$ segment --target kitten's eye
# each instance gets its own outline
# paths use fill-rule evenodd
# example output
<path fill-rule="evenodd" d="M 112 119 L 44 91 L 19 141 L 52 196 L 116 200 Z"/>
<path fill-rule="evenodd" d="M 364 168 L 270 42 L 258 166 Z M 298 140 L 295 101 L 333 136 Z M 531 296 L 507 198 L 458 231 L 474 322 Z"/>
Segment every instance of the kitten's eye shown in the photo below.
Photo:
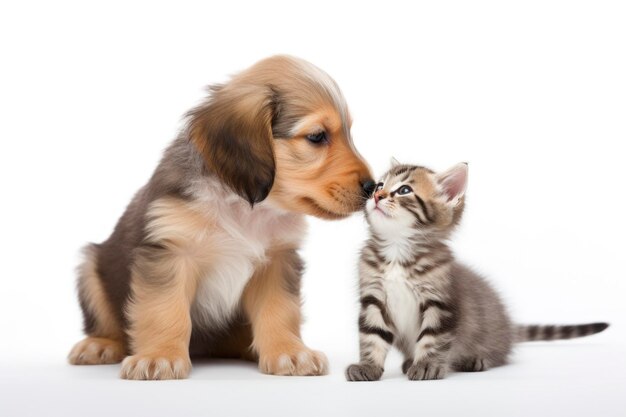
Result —
<path fill-rule="evenodd" d="M 379 191 L 383 188 L 384 184 L 381 182 L 377 184 L 375 191 Z"/>
<path fill-rule="evenodd" d="M 326 132 L 322 131 L 321 132 L 314 134 L 307 135 L 306 138 L 308 141 L 314 144 L 319 144 L 326 141 L 327 137 Z"/>
<path fill-rule="evenodd" d="M 410 186 L 406 185 L 405 185 L 398 189 L 397 194 L 401 195 L 405 195 L 410 193 L 411 191 L 412 193 L 412 189 Z"/>

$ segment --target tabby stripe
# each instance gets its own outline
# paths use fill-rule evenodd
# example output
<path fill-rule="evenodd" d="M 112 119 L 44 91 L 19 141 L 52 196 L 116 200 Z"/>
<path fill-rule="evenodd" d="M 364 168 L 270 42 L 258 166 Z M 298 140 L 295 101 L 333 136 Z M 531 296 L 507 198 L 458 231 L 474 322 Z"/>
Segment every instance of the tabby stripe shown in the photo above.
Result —
<path fill-rule="evenodd" d="M 559 329 L 562 337 L 563 338 L 567 339 L 571 338 L 576 330 L 576 326 L 570 325 L 565 325 L 567 326 L 563 326 Z"/>
<path fill-rule="evenodd" d="M 539 330 L 539 326 L 535 325 L 530 325 L 532 326 L 528 326 L 527 331 L 527 336 L 529 340 L 534 340 L 537 336 Z"/>
<path fill-rule="evenodd" d="M 577 337 L 587 336 L 585 335 L 593 334 L 591 324 L 583 324 L 581 325 L 572 325 L 572 327 L 576 328 Z M 557 330 L 558 336 L 555 338 L 562 338 L 561 335 L 561 329 L 562 329 L 567 326 L 557 326 Z"/>
<path fill-rule="evenodd" d="M 409 268 L 416 264 L 419 260 L 420 259 L 408 259 L 410 260 L 402 261 L 404 260 L 399 261 L 400 266 L 401 266 L 404 268 Z"/>
<path fill-rule="evenodd" d="M 438 328 L 436 329 L 429 327 L 423 330 L 422 330 L 417 339 L 416 342 L 417 344 L 423 337 L 428 336 L 436 336 L 442 333 L 443 332 L 440 332 Z"/>
<path fill-rule="evenodd" d="M 379 308 L 381 312 L 386 309 L 385 308 L 382 302 L 374 296 L 372 295 L 366 295 L 360 299 L 361 307 L 365 310 L 369 305 L 373 305 Z"/>
<path fill-rule="evenodd" d="M 437 345 L 437 350 L 441 352 L 445 352 L 451 349 L 452 345 L 452 342 L 450 341 L 447 342 L 442 344 L 438 346 Z"/>
<path fill-rule="evenodd" d="M 403 183 L 406 182 L 409 178 L 411 174 L 411 171 L 404 173 L 404 175 L 399 180 L 399 182 Z"/>
<path fill-rule="evenodd" d="M 606 323 L 587 323 L 589 324 L 571 325 L 531 325 L 523 326 L 525 333 L 523 340 L 529 341 L 544 340 L 569 339 L 577 337 L 581 337 L 600 332 L 610 326 Z"/>
<path fill-rule="evenodd" d="M 439 326 L 435 328 L 429 327 L 422 330 L 417 339 L 416 343 L 420 341 L 423 337 L 428 336 L 435 336 L 452 331 L 456 326 L 456 319 L 453 315 L 449 317 L 445 317 L 441 318 Z"/>
<path fill-rule="evenodd" d="M 434 265 L 423 266 L 421 271 L 413 267 L 413 271 L 419 275 L 424 275 L 438 268 L 440 268 L 448 265 L 449 261 L 445 260 L 446 261 L 438 261 L 433 264 Z"/>
<path fill-rule="evenodd" d="M 416 194 L 414 194 L 417 201 L 421 207 L 422 211 L 423 211 L 424 215 L 428 221 L 428 222 L 432 223 L 434 221 L 433 220 L 430 216 L 425 203 L 422 198 L 421 198 Z"/>
<path fill-rule="evenodd" d="M 419 223 L 423 224 L 427 224 L 425 220 L 423 220 L 419 214 L 415 211 L 412 210 L 407 207 L 405 207 L 405 209 L 412 213 L 416 218 L 419 222 Z"/>
<path fill-rule="evenodd" d="M 587 326 L 590 326 L 592 331 L 587 334 L 594 334 L 602 331 L 608 328 L 609 326 L 609 324 L 607 323 L 602 322 L 598 323 L 592 323 Z"/>
<path fill-rule="evenodd" d="M 368 325 L 366 322 L 364 317 L 359 317 L 359 331 L 366 334 L 374 334 L 378 336 L 382 339 L 389 344 L 392 344 L 394 337 L 392 333 L 378 327 Z"/>
<path fill-rule="evenodd" d="M 376 307 L 380 310 L 381 315 L 386 325 L 391 327 L 392 322 L 387 312 L 385 305 L 379 299 L 372 295 L 366 295 L 360 299 L 361 306 L 362 310 L 366 310 L 368 306 L 372 305 Z"/>
<path fill-rule="evenodd" d="M 438 310 L 446 311 L 450 311 L 450 310 L 446 304 L 442 302 L 435 300 L 431 299 L 427 299 L 425 302 L 420 305 L 420 313 L 423 314 L 430 308 L 433 307 L 440 309 Z"/>
<path fill-rule="evenodd" d="M 410 173 L 414 171 L 414 170 L 418 168 L 417 166 L 400 166 L 402 167 L 398 167 L 397 170 L 392 171 L 392 175 L 397 176 L 398 176 L 404 173 Z"/>
<path fill-rule="evenodd" d="M 376 270 L 380 269 L 379 268 L 379 264 L 376 262 L 372 260 L 365 258 L 363 258 L 363 262 L 365 263 L 369 266 Z"/>
<path fill-rule="evenodd" d="M 545 338 L 548 339 L 548 340 L 553 338 L 555 330 L 555 326 L 551 325 L 550 325 L 543 327 L 543 333 Z"/>
<path fill-rule="evenodd" d="M 376 247 L 372 246 L 368 246 L 368 248 L 379 263 L 385 262 L 383 257 L 380 253 Z"/>

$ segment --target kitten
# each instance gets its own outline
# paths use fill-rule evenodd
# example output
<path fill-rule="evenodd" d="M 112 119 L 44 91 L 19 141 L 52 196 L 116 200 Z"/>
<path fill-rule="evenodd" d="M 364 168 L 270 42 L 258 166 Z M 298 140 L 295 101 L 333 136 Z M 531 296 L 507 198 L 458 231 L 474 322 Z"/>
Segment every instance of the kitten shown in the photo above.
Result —
<path fill-rule="evenodd" d="M 362 251 L 359 265 L 361 310 L 359 320 L 360 342 L 360 362 L 347 367 L 346 376 L 349 381 L 373 381 L 381 378 L 387 353 L 393 344 L 405 357 L 402 369 L 410 380 L 443 379 L 449 371 L 482 371 L 506 363 L 513 344 L 519 341 L 565 339 L 598 333 L 609 326 L 605 323 L 565 326 L 517 326 L 512 323 L 499 296 L 484 279 L 456 261 L 446 242 L 462 215 L 468 172 L 467 164 L 461 163 L 442 173 L 436 173 L 424 167 L 395 164 L 379 183 L 373 197 L 366 203 L 365 216 L 370 227 L 370 237 Z"/>

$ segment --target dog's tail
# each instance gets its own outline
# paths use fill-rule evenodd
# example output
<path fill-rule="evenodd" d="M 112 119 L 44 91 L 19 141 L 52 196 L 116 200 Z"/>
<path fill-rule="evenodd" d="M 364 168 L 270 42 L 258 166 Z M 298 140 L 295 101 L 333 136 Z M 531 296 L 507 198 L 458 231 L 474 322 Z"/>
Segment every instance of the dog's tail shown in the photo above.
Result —
<path fill-rule="evenodd" d="M 571 325 L 521 325 L 517 326 L 517 342 L 534 341 L 547 341 L 567 339 L 589 336 L 601 332 L 609 327 L 609 323 L 600 322 L 594 323 Z"/>

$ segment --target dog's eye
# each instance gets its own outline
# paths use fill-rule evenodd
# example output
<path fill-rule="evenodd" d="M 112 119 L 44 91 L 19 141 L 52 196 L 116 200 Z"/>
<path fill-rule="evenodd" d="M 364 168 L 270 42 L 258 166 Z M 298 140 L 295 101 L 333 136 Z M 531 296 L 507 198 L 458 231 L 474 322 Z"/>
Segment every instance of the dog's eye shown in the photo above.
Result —
<path fill-rule="evenodd" d="M 397 194 L 401 195 L 405 195 L 411 192 L 412 190 L 411 186 L 405 185 L 398 189 Z"/>
<path fill-rule="evenodd" d="M 316 144 L 318 144 L 326 141 L 326 132 L 322 131 L 321 132 L 314 134 L 307 135 L 306 138 L 309 142 Z"/>
<path fill-rule="evenodd" d="M 375 191 L 379 191 L 383 188 L 384 184 L 381 182 L 377 184 Z"/>

